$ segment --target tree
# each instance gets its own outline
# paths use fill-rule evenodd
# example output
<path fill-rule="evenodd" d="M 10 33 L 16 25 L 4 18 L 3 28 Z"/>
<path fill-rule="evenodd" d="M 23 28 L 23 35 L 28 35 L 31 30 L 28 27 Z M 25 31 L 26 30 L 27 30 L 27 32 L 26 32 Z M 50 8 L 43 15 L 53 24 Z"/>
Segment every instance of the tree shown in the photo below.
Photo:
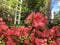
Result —
<path fill-rule="evenodd" d="M 46 10 L 49 2 L 51 1 L 49 0 L 29 0 L 27 1 L 28 3 L 28 9 L 34 11 L 38 11 L 42 13 L 46 14 Z"/>
<path fill-rule="evenodd" d="M 15 0 L 11 1 L 13 0 L 0 0 L 0 4 L 1 2 L 0 7 L 0 18 L 2 15 L 3 18 L 7 18 L 9 13 L 9 15 L 11 15 L 15 14 L 14 13 L 15 8 L 14 7 L 17 3 L 17 1 Z"/>
<path fill-rule="evenodd" d="M 23 0 L 23 4 L 22 4 L 22 13 L 21 13 L 22 15 L 21 15 L 21 20 L 24 20 L 26 16 L 27 17 L 28 14 L 33 11 L 41 12 L 41 13 L 46 14 L 46 9 L 47 9 L 47 6 L 49 2 L 49 0 Z M 14 18 L 15 15 L 15 12 L 17 9 L 16 8 L 18 3 L 19 4 L 20 2 L 16 0 L 0 0 L 0 17 L 2 17 L 6 19 L 8 18 L 8 15 L 9 15 L 9 17 L 13 17 Z M 21 21 L 21 22 L 23 22 Z"/>

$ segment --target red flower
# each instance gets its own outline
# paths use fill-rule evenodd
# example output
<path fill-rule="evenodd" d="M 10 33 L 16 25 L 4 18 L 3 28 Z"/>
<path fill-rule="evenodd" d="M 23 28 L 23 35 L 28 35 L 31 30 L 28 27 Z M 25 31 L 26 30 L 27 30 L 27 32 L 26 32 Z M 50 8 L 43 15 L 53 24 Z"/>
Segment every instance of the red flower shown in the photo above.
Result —
<path fill-rule="evenodd" d="M 8 42 L 7 40 L 6 45 L 16 45 L 11 38 L 12 37 L 8 37 Z"/>
<path fill-rule="evenodd" d="M 17 28 L 16 28 L 14 33 L 15 33 L 16 36 L 28 36 L 28 34 L 30 30 L 30 28 L 29 27 L 21 26 Z M 16 30 L 17 30 L 17 31 L 16 32 Z"/>
<path fill-rule="evenodd" d="M 44 27 L 45 27 L 47 23 L 47 20 L 43 14 L 39 13 L 35 13 L 33 20 L 32 26 L 34 26 L 35 28 L 39 27 L 37 28 Z"/>
<path fill-rule="evenodd" d="M 45 39 L 43 39 L 35 38 L 35 41 L 36 45 L 46 45 L 47 44 L 47 40 Z"/>
<path fill-rule="evenodd" d="M 11 35 L 14 35 L 14 31 L 9 29 L 4 33 L 9 36 Z"/>
<path fill-rule="evenodd" d="M 44 37 L 49 37 L 50 35 L 50 30 L 49 29 L 47 30 L 48 29 L 44 30 L 43 34 L 44 32 Z"/>
<path fill-rule="evenodd" d="M 57 41 L 58 45 L 60 45 L 60 38 L 58 38 Z"/>
<path fill-rule="evenodd" d="M 9 20 L 11 23 L 12 19 L 13 18 L 8 18 L 8 22 Z"/>
<path fill-rule="evenodd" d="M 0 22 L 0 25 L 5 25 L 7 23 L 3 22 Z"/>
<path fill-rule="evenodd" d="M 27 45 L 29 44 L 29 42 L 26 38 L 26 40 L 24 40 L 24 44 Z"/>
<path fill-rule="evenodd" d="M 35 45 L 32 43 L 30 43 L 30 45 Z"/>
<path fill-rule="evenodd" d="M 3 30 L 7 30 L 8 28 L 8 26 L 6 25 L 2 25 L 0 26 Z"/>
<path fill-rule="evenodd" d="M 57 36 L 60 36 L 60 30 L 57 30 L 56 33 Z"/>
<path fill-rule="evenodd" d="M 35 41 L 35 36 L 34 35 L 36 34 L 32 33 L 31 33 L 29 37 L 30 37 L 31 42 L 34 43 Z"/>
<path fill-rule="evenodd" d="M 35 12 L 32 12 L 26 19 L 25 24 L 30 24 L 33 20 L 33 18 L 35 14 Z"/>
<path fill-rule="evenodd" d="M 55 36 L 60 36 L 60 27 L 56 26 L 53 26 L 51 29 L 51 34 Z"/>
<path fill-rule="evenodd" d="M 47 23 L 47 20 L 44 15 L 38 12 L 36 13 L 34 12 L 30 14 L 27 18 L 25 23 L 30 24 L 32 23 L 32 26 L 39 29 L 41 27 L 45 27 Z"/>
<path fill-rule="evenodd" d="M 58 26 L 53 26 L 52 28 L 53 30 L 57 30 L 60 29 L 60 27 Z"/>
<path fill-rule="evenodd" d="M 0 18 L 1 23 L 3 20 L 3 18 Z"/>
<path fill-rule="evenodd" d="M 36 31 L 36 33 L 38 36 L 39 37 L 45 37 L 44 33 L 40 31 Z"/>

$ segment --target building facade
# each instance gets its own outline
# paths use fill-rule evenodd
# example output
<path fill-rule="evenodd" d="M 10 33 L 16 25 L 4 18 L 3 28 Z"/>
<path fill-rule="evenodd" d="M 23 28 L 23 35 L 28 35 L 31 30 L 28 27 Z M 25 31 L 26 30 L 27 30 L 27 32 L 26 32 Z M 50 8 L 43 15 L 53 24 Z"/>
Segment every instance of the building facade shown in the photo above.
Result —
<path fill-rule="evenodd" d="M 60 0 L 58 0 L 58 9 L 60 12 Z"/>

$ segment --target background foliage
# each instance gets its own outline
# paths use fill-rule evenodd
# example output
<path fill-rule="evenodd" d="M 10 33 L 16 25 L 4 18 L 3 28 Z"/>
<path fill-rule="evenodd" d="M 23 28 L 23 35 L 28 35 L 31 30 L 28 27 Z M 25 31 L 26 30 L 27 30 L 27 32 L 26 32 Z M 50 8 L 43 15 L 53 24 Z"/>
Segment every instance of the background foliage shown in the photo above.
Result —
<path fill-rule="evenodd" d="M 22 15 L 25 15 L 26 17 L 27 13 L 29 14 L 30 12 L 32 12 L 32 11 L 39 11 L 45 14 L 45 11 L 47 7 L 47 5 L 49 1 L 48 0 L 45 1 L 45 0 L 23 0 L 23 4 L 22 4 Z M 14 15 L 15 14 L 16 8 L 18 3 L 21 3 L 19 1 L 16 0 L 0 0 L 0 16 L 3 16 L 5 18 L 8 16 L 8 13 L 9 15 Z M 24 17 L 24 16 L 21 16 Z M 29 13 L 28 12 L 29 12 Z"/>

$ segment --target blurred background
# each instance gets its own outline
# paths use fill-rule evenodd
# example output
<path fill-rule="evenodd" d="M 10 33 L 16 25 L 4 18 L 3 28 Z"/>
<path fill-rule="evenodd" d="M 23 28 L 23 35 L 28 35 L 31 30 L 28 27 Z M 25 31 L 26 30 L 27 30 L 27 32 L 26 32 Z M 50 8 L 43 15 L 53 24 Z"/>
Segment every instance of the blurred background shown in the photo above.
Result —
<path fill-rule="evenodd" d="M 43 15 L 47 15 L 45 16 L 49 19 L 48 20 L 53 22 L 53 24 L 60 24 L 60 0 L 0 0 L 0 17 L 2 17 L 6 20 L 3 20 L 7 22 L 9 21 L 6 19 L 10 18 L 11 19 L 12 17 L 13 21 L 11 22 L 16 24 L 16 20 L 20 20 L 18 21 L 19 23 L 17 24 L 22 24 L 27 16 L 32 12 L 39 12 L 45 14 Z M 17 17 L 15 16 L 20 15 Z"/>

